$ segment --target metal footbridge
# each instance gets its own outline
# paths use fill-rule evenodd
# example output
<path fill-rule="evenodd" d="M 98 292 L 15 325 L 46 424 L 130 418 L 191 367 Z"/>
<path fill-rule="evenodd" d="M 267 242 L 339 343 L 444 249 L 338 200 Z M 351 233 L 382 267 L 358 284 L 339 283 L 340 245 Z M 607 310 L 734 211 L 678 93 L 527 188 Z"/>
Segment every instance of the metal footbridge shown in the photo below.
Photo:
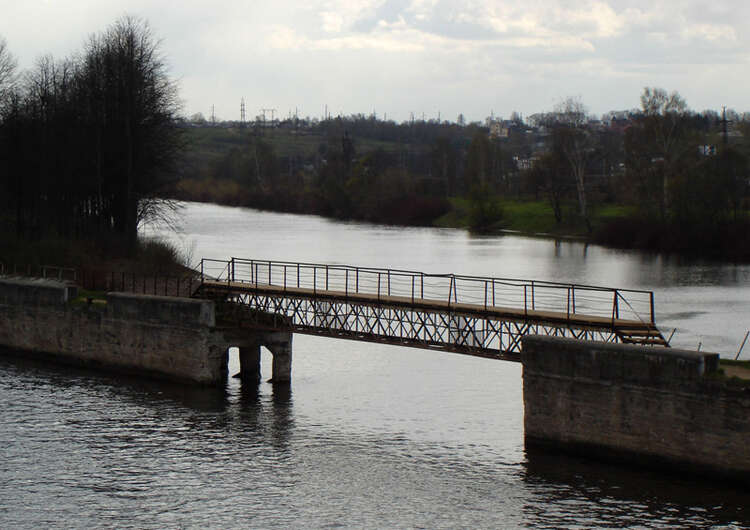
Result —
<path fill-rule="evenodd" d="M 531 334 L 668 347 L 668 343 L 654 323 L 654 292 L 542 281 L 426 273 L 403 270 L 232 258 L 228 260 L 202 259 L 200 266 L 200 283 L 193 296 L 216 300 L 218 325 L 290 332 L 433 349 L 498 359 L 519 360 L 523 335 Z"/>

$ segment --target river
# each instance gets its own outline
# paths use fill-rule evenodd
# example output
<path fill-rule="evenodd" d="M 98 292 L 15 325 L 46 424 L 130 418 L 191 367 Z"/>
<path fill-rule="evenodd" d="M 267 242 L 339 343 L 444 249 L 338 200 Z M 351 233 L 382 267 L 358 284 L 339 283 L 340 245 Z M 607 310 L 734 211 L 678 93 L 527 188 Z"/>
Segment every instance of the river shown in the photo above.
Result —
<path fill-rule="evenodd" d="M 287 390 L 264 383 L 248 386 L 233 378 L 220 390 L 198 390 L 172 384 L 108 375 L 10 358 L 0 359 L 0 443 L 4 449 L 0 472 L 0 524 L 4 527 L 299 527 L 441 528 L 592 527 L 743 527 L 750 524 L 745 491 L 708 482 L 524 451 L 521 367 L 517 364 L 424 350 L 295 335 L 292 384 Z M 733 357 L 750 323 L 750 267 L 675 260 L 654 255 L 512 235 L 478 237 L 453 229 L 387 227 L 187 202 L 179 235 L 153 227 L 146 234 L 169 238 L 198 259 L 238 257 L 345 264 L 581 283 L 656 291 L 656 321 L 668 334 L 676 327 L 673 345 L 715 351 Z M 270 355 L 263 353 L 263 376 L 270 376 Z M 237 353 L 230 354 L 230 374 L 238 370 Z"/>

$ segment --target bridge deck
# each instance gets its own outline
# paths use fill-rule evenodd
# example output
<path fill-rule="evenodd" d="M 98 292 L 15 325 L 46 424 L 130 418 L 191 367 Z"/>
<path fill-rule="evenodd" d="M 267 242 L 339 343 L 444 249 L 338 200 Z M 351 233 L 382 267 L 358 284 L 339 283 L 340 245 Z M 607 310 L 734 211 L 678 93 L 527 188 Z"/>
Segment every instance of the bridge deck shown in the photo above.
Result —
<path fill-rule="evenodd" d="M 285 296 L 295 296 L 324 301 L 340 301 L 373 305 L 408 308 L 420 311 L 436 311 L 445 313 L 449 312 L 456 315 L 479 316 L 507 321 L 532 322 L 556 325 L 568 325 L 580 329 L 615 330 L 627 335 L 637 335 L 643 337 L 662 337 L 655 325 L 649 322 L 570 313 L 503 307 L 499 306 L 459 303 L 442 300 L 362 293 L 351 293 L 340 291 L 278 286 L 258 283 L 217 281 L 203 280 L 204 289 L 226 293 L 252 292 Z"/>

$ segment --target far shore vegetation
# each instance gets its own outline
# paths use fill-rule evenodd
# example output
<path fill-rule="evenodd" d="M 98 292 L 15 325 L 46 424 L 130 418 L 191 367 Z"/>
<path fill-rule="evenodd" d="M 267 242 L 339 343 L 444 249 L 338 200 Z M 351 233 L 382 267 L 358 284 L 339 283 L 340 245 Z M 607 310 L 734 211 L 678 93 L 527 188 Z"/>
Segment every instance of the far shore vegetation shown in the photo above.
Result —
<path fill-rule="evenodd" d="M 250 123 L 207 121 L 199 114 L 182 123 L 188 143 L 182 177 L 173 184 L 167 195 L 173 198 L 391 224 L 466 228 L 480 234 L 503 230 L 557 237 L 576 237 L 604 245 L 727 260 L 750 261 L 750 170 L 750 115 L 731 110 L 692 112 L 678 93 L 647 87 L 641 95 L 642 108 L 590 117 L 581 101 L 570 97 L 548 112 L 523 118 L 514 112 L 507 120 L 492 117 L 481 123 L 415 120 L 399 123 L 362 115 L 266 121 L 260 118 Z"/>
<path fill-rule="evenodd" d="M 7 42 L 0 37 L 0 264 L 25 262 L 77 266 L 128 263 L 128 267 L 180 267 L 189 259 L 165 243 L 138 240 L 138 227 L 149 220 L 169 221 L 180 199 L 390 224 L 465 228 L 479 234 L 509 231 L 558 237 L 571 236 L 606 245 L 745 262 L 750 261 L 750 116 L 730 109 L 692 111 L 679 93 L 644 87 L 640 108 L 591 116 L 580 99 L 567 97 L 548 111 L 524 117 L 513 111 L 506 120 L 493 115 L 481 122 L 414 119 L 399 123 L 372 115 L 270 118 L 261 115 L 246 122 L 208 120 L 202 115 L 182 116 L 176 86 L 167 74 L 166 62 L 146 21 L 124 16 L 104 31 L 88 39 L 79 54 L 61 60 L 43 56 L 30 71 L 19 72 Z"/>

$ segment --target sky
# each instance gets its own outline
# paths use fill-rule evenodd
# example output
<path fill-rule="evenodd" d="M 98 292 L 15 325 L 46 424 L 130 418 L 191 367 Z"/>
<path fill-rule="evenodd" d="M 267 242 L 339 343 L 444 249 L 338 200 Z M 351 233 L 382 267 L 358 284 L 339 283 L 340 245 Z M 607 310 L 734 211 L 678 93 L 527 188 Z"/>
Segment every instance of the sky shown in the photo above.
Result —
<path fill-rule="evenodd" d="M 242 97 L 250 120 L 264 108 L 275 108 L 277 117 L 296 112 L 301 116 L 322 117 L 327 104 L 329 114 L 371 114 L 399 121 L 415 118 L 455 120 L 461 112 L 468 121 L 483 120 L 488 116 L 507 117 L 515 110 L 524 116 L 550 110 L 566 97 L 579 97 L 592 114 L 638 107 L 641 90 L 648 85 L 679 91 L 693 110 L 732 108 L 741 112 L 750 110 L 750 1 L 742 0 L 285 0 L 180 0 L 0 0 L 0 33 L 24 70 L 46 53 L 62 59 L 80 51 L 88 36 L 103 31 L 120 16 L 129 15 L 145 19 L 158 39 L 170 73 L 178 85 L 185 116 L 200 112 L 209 118 L 213 105 L 217 119 L 239 120 Z"/>

